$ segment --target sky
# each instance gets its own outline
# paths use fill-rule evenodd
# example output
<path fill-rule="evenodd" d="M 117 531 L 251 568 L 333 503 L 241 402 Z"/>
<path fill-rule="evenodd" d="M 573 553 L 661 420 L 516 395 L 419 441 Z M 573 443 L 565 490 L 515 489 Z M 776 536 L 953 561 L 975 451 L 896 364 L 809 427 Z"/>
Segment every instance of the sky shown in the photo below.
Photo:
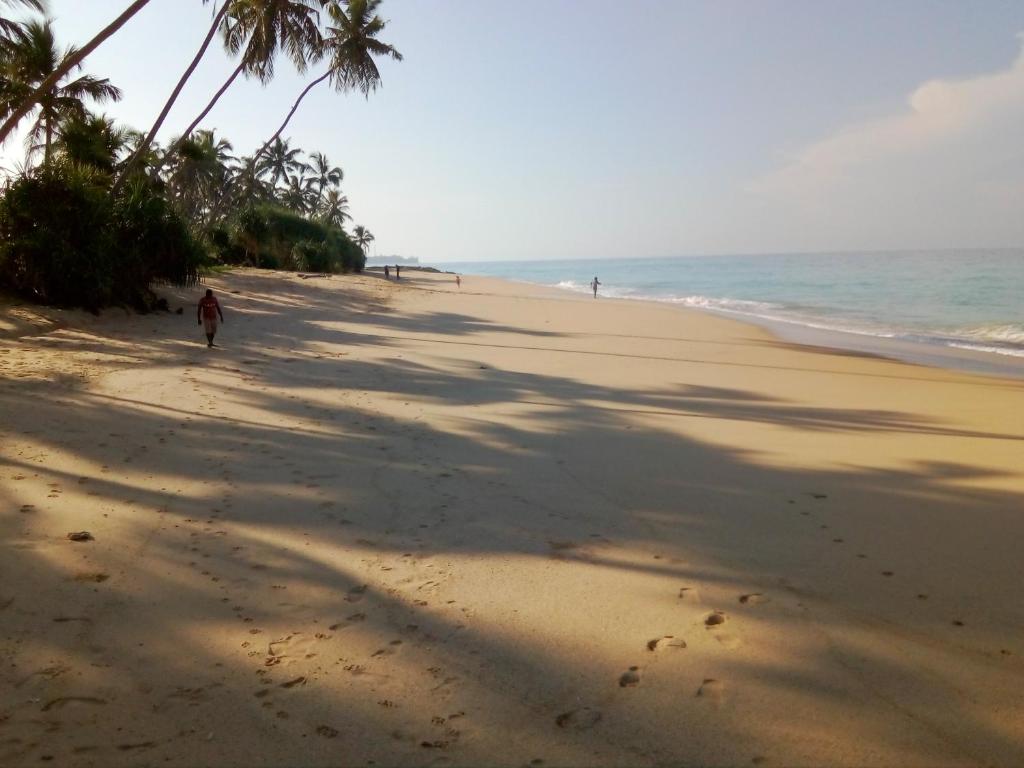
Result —
<path fill-rule="evenodd" d="M 706 254 L 1024 246 L 1024 3 L 1014 0 L 784 0 L 554 0 L 520 4 L 502 0 L 383 0 L 380 14 L 390 22 L 380 37 L 403 53 L 404 62 L 381 62 L 382 87 L 367 99 L 321 86 L 310 94 L 285 133 L 295 147 L 322 152 L 343 169 L 354 220 L 375 233 L 377 253 L 418 257 L 427 262 L 505 259 L 654 257 Z M 102 110 L 133 127 L 148 129 L 207 31 L 214 7 L 199 0 L 154 0 L 85 61 L 85 70 L 119 85 L 125 99 Z M 202 125 L 232 140 L 237 154 L 250 153 L 272 134 L 312 74 L 300 75 L 282 60 L 271 85 L 239 80 Z M 234 67 L 219 45 L 213 46 L 175 106 L 160 136 L 165 140 L 190 122 Z M 81 45 L 125 7 L 128 0 L 48 0 L 60 41 Z M 8 164 L 22 152 L 18 140 L 2 148 Z"/>

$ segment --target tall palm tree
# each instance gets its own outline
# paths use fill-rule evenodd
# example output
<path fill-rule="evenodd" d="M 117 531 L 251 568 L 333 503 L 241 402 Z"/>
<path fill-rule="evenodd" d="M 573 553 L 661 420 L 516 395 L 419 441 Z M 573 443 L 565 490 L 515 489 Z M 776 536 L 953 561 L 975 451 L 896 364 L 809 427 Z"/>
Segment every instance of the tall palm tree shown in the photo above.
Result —
<path fill-rule="evenodd" d="M 317 201 L 318 205 L 323 199 L 325 189 L 329 187 L 338 187 L 344 179 L 344 173 L 342 169 L 336 166 L 332 167 L 326 155 L 321 152 L 315 152 L 310 155 L 309 167 L 314 177 L 314 181 L 317 187 Z"/>
<path fill-rule="evenodd" d="M 319 60 L 321 41 L 318 10 L 326 0 L 231 0 L 228 10 L 221 23 L 221 31 L 225 47 L 231 55 L 240 54 L 239 63 L 203 110 L 184 131 L 180 140 L 186 139 L 206 117 L 221 97 L 241 74 L 257 77 L 264 84 L 273 78 L 275 60 L 279 51 L 284 51 L 300 73 L 305 72 L 309 62 Z"/>
<path fill-rule="evenodd" d="M 345 221 L 352 218 L 348 211 L 348 198 L 337 189 L 330 189 L 321 202 L 319 208 L 319 213 L 321 220 L 328 224 L 344 229 Z"/>
<path fill-rule="evenodd" d="M 249 156 L 240 159 L 233 172 L 230 182 L 230 188 L 232 192 L 232 204 L 239 209 L 254 203 L 271 199 L 272 195 L 269 183 L 265 180 L 266 169 L 259 164 L 255 157 Z"/>
<path fill-rule="evenodd" d="M 354 243 L 365 253 L 368 245 L 376 239 L 371 232 L 361 225 L 358 225 L 353 228 L 353 233 L 352 238 Z"/>
<path fill-rule="evenodd" d="M 301 149 L 291 149 L 288 140 L 282 140 L 278 139 L 267 154 L 259 158 L 258 165 L 270 176 L 270 183 L 275 187 L 283 180 L 287 181 L 290 176 L 308 167 L 300 158 L 302 153 Z"/>
<path fill-rule="evenodd" d="M 287 208 L 297 213 L 305 215 L 315 211 L 317 203 L 313 180 L 302 172 L 288 178 L 287 185 L 281 194 L 281 200 Z"/>
<path fill-rule="evenodd" d="M 27 141 L 31 150 L 38 149 L 40 140 L 44 151 L 44 162 L 48 160 L 53 139 L 60 121 L 74 117 L 84 117 L 86 113 L 84 101 L 90 99 L 97 102 L 118 101 L 122 92 L 105 79 L 84 75 L 72 80 L 57 78 L 46 91 L 39 93 L 40 84 L 50 80 L 50 73 L 64 68 L 64 63 L 78 54 L 74 46 L 63 52 L 58 48 L 51 21 L 33 21 L 27 22 L 16 30 L 6 46 L 8 55 L 3 63 L 6 85 L 3 97 L 5 111 L 14 109 L 26 93 L 38 93 L 34 103 L 37 110 L 36 118 L 29 131 Z"/>
<path fill-rule="evenodd" d="M 328 56 L 330 60 L 327 71 L 308 85 L 301 93 L 282 124 L 257 153 L 261 154 L 280 136 L 305 97 L 315 86 L 327 79 L 338 92 L 357 90 L 367 96 L 380 85 L 381 79 L 374 57 L 384 55 L 400 62 L 403 57 L 395 48 L 376 39 L 387 23 L 376 12 L 382 0 L 347 0 L 347 12 L 337 0 L 327 0 L 327 11 L 331 23 L 327 28 L 327 34 L 322 41 L 321 54 Z"/>
<path fill-rule="evenodd" d="M 220 10 L 215 13 L 213 21 L 198 51 L 182 75 L 148 133 L 137 145 L 135 150 L 124 165 L 118 178 L 113 186 L 112 194 L 116 194 L 122 183 L 138 164 L 144 158 L 169 112 L 184 86 L 195 70 L 206 52 L 222 21 L 230 7 L 232 0 L 223 0 Z M 209 0 L 202 0 L 205 5 Z"/>
<path fill-rule="evenodd" d="M 46 7 L 43 0 L 0 0 L 0 9 L 4 6 L 12 7 L 16 8 L 20 7 L 42 13 L 46 13 Z M 14 34 L 17 29 L 20 25 L 19 22 L 0 16 L 0 39 L 7 38 Z"/>
<path fill-rule="evenodd" d="M 8 136 L 20 122 L 33 108 L 45 94 L 51 92 L 56 83 L 81 64 L 85 57 L 116 32 L 151 0 L 135 0 L 115 19 L 105 27 L 83 47 L 75 50 L 74 54 L 67 57 L 29 94 L 23 97 L 17 105 L 12 107 L 6 119 L 0 127 L 0 145 L 4 142 Z"/>
<path fill-rule="evenodd" d="M 232 145 L 225 139 L 217 139 L 213 131 L 198 131 L 195 135 L 180 143 L 173 159 L 168 182 L 168 192 L 177 207 L 188 219 L 201 223 L 208 221 L 211 212 L 219 206 L 222 196 L 229 193 L 228 183 L 235 158 L 231 155 Z"/>

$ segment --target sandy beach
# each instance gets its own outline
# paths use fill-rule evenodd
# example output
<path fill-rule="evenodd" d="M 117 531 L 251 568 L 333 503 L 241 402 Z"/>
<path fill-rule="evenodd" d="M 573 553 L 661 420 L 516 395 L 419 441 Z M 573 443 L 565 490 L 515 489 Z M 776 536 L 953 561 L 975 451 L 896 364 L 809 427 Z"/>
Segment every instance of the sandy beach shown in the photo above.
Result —
<path fill-rule="evenodd" d="M 0 765 L 149 766 L 525 765 L 1012 766 L 1024 764 L 1024 629 L 1020 545 L 1024 531 L 1024 381 L 969 374 L 782 341 L 762 329 L 704 313 L 638 302 L 599 300 L 497 280 L 404 271 L 400 285 L 375 275 L 321 278 L 245 270 L 209 279 L 226 311 L 217 349 L 207 350 L 194 313 L 199 291 L 165 292 L 173 313 L 88 315 L 0 303 Z"/>

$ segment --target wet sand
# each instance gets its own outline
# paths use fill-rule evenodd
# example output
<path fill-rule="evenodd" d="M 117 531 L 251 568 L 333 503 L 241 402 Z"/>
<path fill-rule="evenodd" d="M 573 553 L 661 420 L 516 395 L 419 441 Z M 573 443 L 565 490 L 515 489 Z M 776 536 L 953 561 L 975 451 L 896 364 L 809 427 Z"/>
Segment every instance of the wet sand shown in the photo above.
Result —
<path fill-rule="evenodd" d="M 0 765 L 716 765 L 1019 765 L 1024 763 L 1024 623 L 1019 548 L 1024 526 L 1024 382 L 905 364 L 858 353 L 800 346 L 743 323 L 673 307 L 589 299 L 501 281 L 406 272 L 398 285 L 375 276 L 318 278 L 247 271 L 212 279 L 228 320 L 210 351 L 193 315 L 199 292 L 167 294 L 180 316 L 40 311 L 0 302 Z"/>

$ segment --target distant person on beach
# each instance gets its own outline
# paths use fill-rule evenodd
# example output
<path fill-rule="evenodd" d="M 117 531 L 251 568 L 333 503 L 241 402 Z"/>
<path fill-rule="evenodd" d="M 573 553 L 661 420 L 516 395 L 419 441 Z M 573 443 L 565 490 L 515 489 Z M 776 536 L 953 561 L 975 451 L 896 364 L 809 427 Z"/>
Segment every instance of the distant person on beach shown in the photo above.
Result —
<path fill-rule="evenodd" d="M 204 326 L 204 330 L 208 341 L 208 347 L 214 347 L 214 339 L 218 326 L 218 314 L 221 322 L 224 322 L 224 316 L 218 301 L 211 289 L 207 289 L 204 297 L 199 300 L 198 307 L 198 324 Z"/>
<path fill-rule="evenodd" d="M 456 280 L 457 288 L 461 288 L 461 279 L 460 275 L 456 274 L 455 278 Z"/>
<path fill-rule="evenodd" d="M 594 298 L 596 299 L 597 297 L 598 288 L 601 284 L 596 275 L 591 283 L 591 287 L 593 291 Z"/>
<path fill-rule="evenodd" d="M 384 275 L 386 279 L 390 279 L 390 268 L 387 264 L 384 267 Z"/>
<path fill-rule="evenodd" d="M 395 268 L 395 272 L 396 280 L 400 280 L 400 265 L 396 264 Z"/>

